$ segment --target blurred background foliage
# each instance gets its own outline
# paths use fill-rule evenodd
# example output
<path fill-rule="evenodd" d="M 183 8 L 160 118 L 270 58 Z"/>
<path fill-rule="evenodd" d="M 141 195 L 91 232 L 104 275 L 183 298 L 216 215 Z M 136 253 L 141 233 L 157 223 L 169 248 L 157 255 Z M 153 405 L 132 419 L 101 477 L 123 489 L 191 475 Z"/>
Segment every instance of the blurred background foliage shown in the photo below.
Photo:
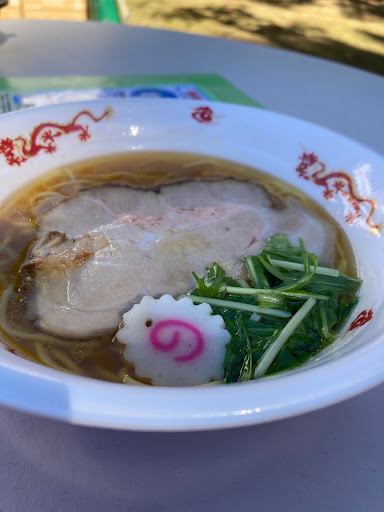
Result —
<path fill-rule="evenodd" d="M 384 75 L 384 0 L 125 0 L 129 11 L 129 24 L 167 29 L 221 37 L 291 49 L 345 63 Z"/>
<path fill-rule="evenodd" d="M 132 25 L 158 28 L 233 39 L 290 49 L 326 58 L 351 65 L 384 75 L 384 0 L 8 0 L 8 5 L 0 11 L 0 18 L 55 19 L 66 19 L 77 21 L 95 20 L 114 23 L 128 23 Z"/>

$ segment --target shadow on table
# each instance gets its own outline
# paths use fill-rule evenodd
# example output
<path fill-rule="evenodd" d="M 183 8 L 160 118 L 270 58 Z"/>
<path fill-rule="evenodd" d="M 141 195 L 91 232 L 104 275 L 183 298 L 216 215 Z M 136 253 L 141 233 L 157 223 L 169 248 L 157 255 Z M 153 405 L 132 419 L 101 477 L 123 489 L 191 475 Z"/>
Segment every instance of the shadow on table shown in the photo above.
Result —
<path fill-rule="evenodd" d="M 251 36 L 258 36 L 266 44 L 294 50 L 355 66 L 373 72 L 384 74 L 384 55 L 378 52 L 365 50 L 343 42 L 328 37 L 326 32 L 320 28 L 300 23 L 283 26 L 277 23 L 268 23 L 253 15 L 244 8 L 214 7 L 204 7 L 176 8 L 169 12 L 160 14 L 165 19 L 181 18 L 193 22 L 208 20 L 216 22 L 226 27 L 230 27 L 242 32 L 247 39 Z M 377 22 L 378 17 L 384 17 L 384 0 L 339 0 L 339 7 L 344 11 L 345 16 L 360 19 L 374 16 Z M 289 7 L 295 5 L 316 3 L 316 0 L 264 0 L 266 3 Z M 384 42 L 384 37 L 364 30 L 360 30 L 361 36 L 380 43 Z"/>
<path fill-rule="evenodd" d="M 13 33 L 7 34 L 5 33 L 0 30 L 0 46 L 1 46 L 7 42 L 9 38 L 15 38 L 16 36 L 17 35 Z"/>

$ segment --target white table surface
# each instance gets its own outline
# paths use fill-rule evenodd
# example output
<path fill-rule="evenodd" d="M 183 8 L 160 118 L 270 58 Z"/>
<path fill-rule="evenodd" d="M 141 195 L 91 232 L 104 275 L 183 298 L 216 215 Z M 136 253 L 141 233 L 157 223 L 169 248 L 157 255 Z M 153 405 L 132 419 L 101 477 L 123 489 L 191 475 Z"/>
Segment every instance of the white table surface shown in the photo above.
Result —
<path fill-rule="evenodd" d="M 382 412 L 384 390 L 382 386 L 337 405 L 301 416 L 259 426 L 212 432 L 177 433 L 122 432 L 75 426 L 0 407 L 0 512 L 73 512 L 91 510 L 95 512 L 197 512 L 227 512 L 253 510 L 308 512 L 382 512 L 384 508 L 384 416 Z M 104 24 L 36 21 L 1 21 L 0 26 L 0 76 L 27 76 L 92 74 L 218 73 L 271 110 L 292 115 L 337 130 L 384 155 L 384 78 L 348 67 L 290 52 L 243 43 L 162 31 Z"/>

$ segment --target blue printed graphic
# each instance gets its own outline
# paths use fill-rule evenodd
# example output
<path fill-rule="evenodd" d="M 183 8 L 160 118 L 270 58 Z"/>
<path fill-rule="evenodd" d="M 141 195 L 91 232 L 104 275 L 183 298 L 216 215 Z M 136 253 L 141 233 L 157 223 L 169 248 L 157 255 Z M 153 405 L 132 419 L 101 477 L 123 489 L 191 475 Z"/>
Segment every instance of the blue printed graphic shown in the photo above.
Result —
<path fill-rule="evenodd" d="M 144 97 L 167 98 L 176 98 L 179 96 L 173 92 L 169 91 L 169 90 L 157 88 L 141 88 L 139 89 L 133 90 L 130 94 L 131 97 Z"/>

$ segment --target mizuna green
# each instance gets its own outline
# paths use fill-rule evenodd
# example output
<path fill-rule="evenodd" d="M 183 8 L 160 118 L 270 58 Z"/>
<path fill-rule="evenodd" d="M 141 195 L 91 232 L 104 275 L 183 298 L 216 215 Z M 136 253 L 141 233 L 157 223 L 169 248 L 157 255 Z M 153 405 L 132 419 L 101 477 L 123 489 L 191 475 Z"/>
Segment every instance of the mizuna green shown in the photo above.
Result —
<path fill-rule="evenodd" d="M 244 261 L 248 270 L 248 279 L 238 281 L 226 275 L 224 269 L 216 263 L 206 271 L 206 275 L 200 278 L 194 274 L 196 286 L 187 296 L 195 303 L 209 303 L 214 313 L 221 315 L 231 336 L 223 362 L 224 381 L 228 383 L 251 380 L 299 366 L 335 340 L 358 300 L 357 294 L 361 281 L 343 274 L 336 269 L 318 266 L 318 257 L 306 251 L 301 240 L 299 246 L 293 247 L 283 233 L 271 237 L 260 255 L 246 257 Z"/>

